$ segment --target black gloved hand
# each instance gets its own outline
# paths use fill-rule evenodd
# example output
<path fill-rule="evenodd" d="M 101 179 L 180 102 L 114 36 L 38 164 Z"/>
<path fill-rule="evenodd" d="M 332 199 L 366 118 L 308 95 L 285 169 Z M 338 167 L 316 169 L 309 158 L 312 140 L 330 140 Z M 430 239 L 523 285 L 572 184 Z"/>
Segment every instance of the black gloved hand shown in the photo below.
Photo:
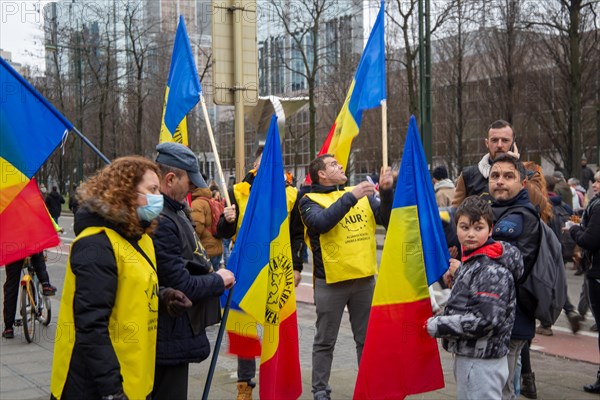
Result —
<path fill-rule="evenodd" d="M 176 317 L 180 315 L 188 308 L 192 307 L 192 303 L 186 295 L 182 292 L 178 290 L 171 288 L 166 288 L 161 291 L 162 302 L 163 301 L 166 307 L 168 312 L 172 317 Z"/>
<path fill-rule="evenodd" d="M 118 392 L 110 395 L 106 395 L 101 397 L 102 400 L 128 400 L 128 397 L 122 390 Z"/>

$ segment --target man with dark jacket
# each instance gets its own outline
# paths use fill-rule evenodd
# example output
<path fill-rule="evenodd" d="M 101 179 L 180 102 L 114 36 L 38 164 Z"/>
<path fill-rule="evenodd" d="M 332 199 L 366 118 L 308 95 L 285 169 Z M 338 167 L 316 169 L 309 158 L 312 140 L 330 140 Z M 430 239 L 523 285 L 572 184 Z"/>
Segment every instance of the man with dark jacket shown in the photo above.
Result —
<path fill-rule="evenodd" d="M 256 152 L 253 167 L 240 183 L 234 185 L 229 194 L 231 205 L 225 208 L 217 227 L 217 232 L 220 237 L 227 239 L 235 237 L 241 226 L 252 187 L 255 178 L 261 163 L 263 147 L 261 145 Z M 294 274 L 294 281 L 296 288 L 301 280 L 302 260 L 300 253 L 304 234 L 303 226 L 297 211 L 297 190 L 290 185 L 286 185 L 286 201 L 290 218 L 289 222 Z M 253 391 L 256 385 L 254 381 L 256 374 L 256 362 L 254 357 L 246 357 L 238 356 L 237 379 L 236 385 L 238 392 L 237 399 L 251 399 Z M 293 212 L 289 212 L 293 208 Z"/>
<path fill-rule="evenodd" d="M 157 145 L 158 154 L 156 161 L 161 171 L 160 189 L 164 197 L 164 207 L 158 220 L 158 224 L 153 240 L 156 253 L 158 279 L 161 287 L 169 287 L 182 291 L 194 305 L 178 317 L 170 316 L 162 301 L 159 309 L 155 379 L 152 399 L 187 399 L 189 362 L 202 362 L 210 353 L 210 346 L 205 331 L 206 326 L 218 322 L 220 315 L 218 298 L 224 290 L 232 286 L 234 281 L 233 274 L 224 268 L 214 273 L 210 262 L 185 212 L 186 207 L 185 200 L 194 187 L 206 188 L 207 186 L 200 174 L 197 159 L 193 152 L 181 144 L 170 142 Z"/>
<path fill-rule="evenodd" d="M 312 183 L 311 192 L 306 194 L 299 202 L 300 213 L 307 230 L 313 255 L 314 294 L 317 317 L 312 356 L 312 392 L 315 400 L 330 399 L 331 388 L 329 382 L 334 349 L 344 309 L 348 308 L 359 364 L 366 335 L 377 270 L 375 232 L 377 224 L 388 225 L 393 197 L 392 187 L 393 179 L 390 167 L 381 171 L 380 184 L 381 203 L 375 196 L 375 184 L 365 181 L 354 187 L 345 187 L 347 179 L 343 168 L 331 154 L 317 156 L 308 167 Z"/>
<path fill-rule="evenodd" d="M 594 173 L 587 165 L 587 158 L 584 153 L 581 158 L 580 162 L 581 168 L 580 178 L 580 182 L 582 186 L 586 191 L 587 193 L 590 183 L 594 184 L 592 183 L 595 181 L 594 177 Z"/>
<path fill-rule="evenodd" d="M 495 222 L 492 234 L 493 239 L 507 242 L 517 247 L 522 253 L 524 268 L 523 278 L 528 276 L 537 258 L 540 234 L 540 217 L 535 207 L 531 204 L 527 190 L 525 189 L 526 173 L 522 163 L 507 155 L 502 155 L 494 160 L 490 170 L 489 181 L 489 191 L 494 200 L 492 207 Z M 535 317 L 525 314 L 517 295 L 517 304 L 515 320 L 511 335 L 508 358 L 509 374 L 508 380 L 503 390 L 503 399 L 516 399 L 514 383 L 514 377 L 519 355 L 524 346 L 535 336 Z M 524 372 L 523 377 L 527 373 L 534 375 L 530 372 Z"/>
<path fill-rule="evenodd" d="M 45 203 L 51 216 L 58 225 L 58 220 L 61 214 L 61 210 L 62 206 L 65 202 L 65 199 L 59 194 L 56 186 L 53 186 L 51 192 L 46 196 Z"/>

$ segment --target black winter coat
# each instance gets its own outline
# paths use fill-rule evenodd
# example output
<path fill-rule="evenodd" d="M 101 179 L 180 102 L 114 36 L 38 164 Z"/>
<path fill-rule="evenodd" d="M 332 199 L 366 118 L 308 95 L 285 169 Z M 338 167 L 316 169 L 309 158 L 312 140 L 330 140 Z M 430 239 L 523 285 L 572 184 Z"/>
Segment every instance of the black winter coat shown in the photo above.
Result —
<path fill-rule="evenodd" d="M 52 218 L 56 220 L 60 217 L 61 213 L 61 205 L 65 203 L 65 199 L 56 191 L 52 191 L 46 196 L 45 203 Z"/>
<path fill-rule="evenodd" d="M 204 330 L 198 331 L 193 328 L 191 318 L 209 298 L 219 296 L 224 292 L 224 283 L 221 277 L 214 273 L 207 273 L 200 275 L 194 275 L 186 268 L 187 262 L 183 255 L 185 245 L 181 243 L 178 225 L 169 218 L 161 214 L 153 238 L 156 254 L 158 279 L 160 287 L 169 287 L 182 291 L 194 304 L 193 311 L 188 311 L 177 317 L 171 317 L 162 303 L 159 308 L 156 365 L 177 365 L 192 362 L 200 362 L 207 358 L 210 353 L 210 346 Z M 193 242 L 193 227 L 183 212 L 184 205 L 164 195 L 164 208 L 176 213 L 180 219 L 180 227 L 188 226 L 191 231 L 189 235 L 183 235 Z M 210 270 L 210 261 L 199 258 L 193 258 L 201 269 Z M 192 249 L 196 249 L 196 243 L 187 243 Z"/>
<path fill-rule="evenodd" d="M 579 246 L 587 252 L 591 257 L 591 267 L 586 274 L 589 278 L 600 279 L 600 194 L 597 194 L 590 202 L 586 208 L 582 217 L 582 222 L 580 226 L 574 226 L 570 228 L 569 232 L 571 236 Z"/>
<path fill-rule="evenodd" d="M 76 289 L 73 302 L 75 325 L 77 329 L 76 341 L 73 349 L 68 376 L 62 394 L 63 398 L 99 398 L 103 395 L 115 394 L 122 390 L 122 377 L 120 373 L 120 365 L 110 339 L 108 324 L 114 305 L 118 283 L 118 272 L 113 248 L 107 236 L 103 233 L 79 239 L 72 247 L 70 256 L 71 268 L 76 277 Z M 87 227 L 107 227 L 126 237 L 119 229 L 96 213 L 82 207 L 76 215 L 74 223 L 74 231 L 77 236 Z M 140 238 L 129 238 L 135 242 Z M 89 385 L 92 381 L 96 385 Z"/>
<path fill-rule="evenodd" d="M 524 270 L 523 276 L 528 276 L 537 258 L 539 242 L 539 227 L 540 219 L 535 207 L 531 204 L 527 190 L 523 188 L 515 197 L 507 201 L 496 201 L 491 204 L 494 215 L 494 226 L 492 234 L 492 238 L 497 241 L 505 241 L 517 247 L 521 252 L 523 258 Z M 522 340 L 532 339 L 535 335 L 535 319 L 526 315 L 521 308 L 517 296 L 517 309 L 511 339 Z"/>

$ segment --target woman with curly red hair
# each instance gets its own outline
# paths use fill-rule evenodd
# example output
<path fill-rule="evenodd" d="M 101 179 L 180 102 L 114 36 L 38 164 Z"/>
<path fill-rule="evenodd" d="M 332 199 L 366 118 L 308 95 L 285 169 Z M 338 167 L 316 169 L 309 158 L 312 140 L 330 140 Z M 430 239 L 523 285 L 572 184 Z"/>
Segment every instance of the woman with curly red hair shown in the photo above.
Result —
<path fill-rule="evenodd" d="M 67 267 L 56 334 L 51 384 L 52 396 L 56 398 L 146 398 L 152 392 L 154 372 L 159 289 L 153 243 L 148 234 L 156 224 L 155 219 L 163 208 L 163 198 L 159 190 L 159 168 L 151 161 L 136 155 L 117 159 L 83 184 L 78 191 L 79 208 L 74 227 L 77 237 L 72 245 Z"/>

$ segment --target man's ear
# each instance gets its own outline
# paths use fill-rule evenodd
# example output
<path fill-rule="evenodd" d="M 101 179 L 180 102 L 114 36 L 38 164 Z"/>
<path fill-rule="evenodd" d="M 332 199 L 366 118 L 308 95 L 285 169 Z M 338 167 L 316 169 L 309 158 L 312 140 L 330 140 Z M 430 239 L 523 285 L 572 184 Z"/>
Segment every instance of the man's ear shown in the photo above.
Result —
<path fill-rule="evenodd" d="M 327 177 L 326 172 L 326 170 L 319 170 L 318 173 L 319 179 L 320 177 L 319 181 L 320 180 L 322 179 L 320 178 L 325 178 Z"/>
<path fill-rule="evenodd" d="M 164 177 L 164 180 L 169 187 L 173 182 L 176 177 L 176 174 L 172 172 L 168 172 Z"/>

